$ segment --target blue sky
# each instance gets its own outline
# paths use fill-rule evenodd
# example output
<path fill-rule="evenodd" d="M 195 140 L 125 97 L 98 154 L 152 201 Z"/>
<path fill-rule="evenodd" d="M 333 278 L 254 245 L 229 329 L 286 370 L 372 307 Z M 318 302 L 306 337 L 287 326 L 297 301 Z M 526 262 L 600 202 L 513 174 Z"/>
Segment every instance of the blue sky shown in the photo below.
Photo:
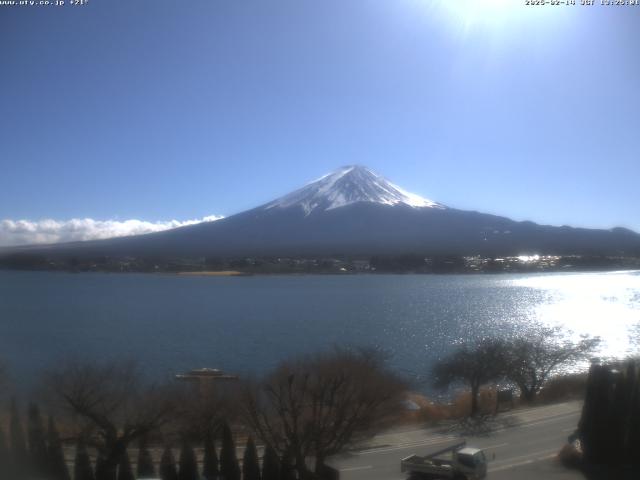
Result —
<path fill-rule="evenodd" d="M 640 231 L 640 53 L 640 7 L 525 7 L 520 0 L 390 0 L 189 0 L 91 0 L 83 7 L 0 7 L 0 219 L 71 219 L 163 221 L 197 219 L 210 215 L 229 215 L 265 202 L 344 164 L 365 164 L 406 189 L 448 205 L 545 223 L 608 228 L 621 225 Z"/>

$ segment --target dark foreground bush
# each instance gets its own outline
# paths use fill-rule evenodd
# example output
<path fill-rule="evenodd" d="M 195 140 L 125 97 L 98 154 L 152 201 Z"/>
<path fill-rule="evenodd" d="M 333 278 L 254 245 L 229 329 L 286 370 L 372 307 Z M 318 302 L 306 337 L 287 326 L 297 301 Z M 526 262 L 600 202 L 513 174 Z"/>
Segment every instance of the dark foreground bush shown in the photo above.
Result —
<path fill-rule="evenodd" d="M 558 454 L 558 458 L 563 465 L 568 468 L 574 468 L 572 469 L 580 468 L 582 464 L 582 453 L 578 451 L 574 445 L 570 444 L 565 444 L 562 448 Z"/>
<path fill-rule="evenodd" d="M 625 362 L 603 365 L 592 365 L 589 374 L 586 395 L 581 418 L 579 424 L 579 435 L 584 453 L 585 462 L 591 465 L 604 465 L 615 467 L 625 465 L 640 469 L 640 456 L 638 456 L 638 445 L 640 445 L 640 360 L 629 360 Z"/>

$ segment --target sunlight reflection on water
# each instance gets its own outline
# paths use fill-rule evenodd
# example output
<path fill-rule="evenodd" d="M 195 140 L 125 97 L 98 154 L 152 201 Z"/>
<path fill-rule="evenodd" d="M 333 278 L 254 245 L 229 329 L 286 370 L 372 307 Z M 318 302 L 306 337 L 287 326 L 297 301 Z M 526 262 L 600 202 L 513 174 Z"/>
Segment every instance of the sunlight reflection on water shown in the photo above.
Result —
<path fill-rule="evenodd" d="M 600 336 L 603 340 L 599 354 L 604 357 L 621 357 L 638 351 L 637 343 L 640 323 L 640 272 L 611 272 L 589 274 L 587 273 L 528 277 L 511 280 L 512 285 L 543 290 L 550 296 L 547 301 L 531 306 L 533 319 L 550 326 L 561 326 L 571 331 L 576 338 L 582 335 Z"/>

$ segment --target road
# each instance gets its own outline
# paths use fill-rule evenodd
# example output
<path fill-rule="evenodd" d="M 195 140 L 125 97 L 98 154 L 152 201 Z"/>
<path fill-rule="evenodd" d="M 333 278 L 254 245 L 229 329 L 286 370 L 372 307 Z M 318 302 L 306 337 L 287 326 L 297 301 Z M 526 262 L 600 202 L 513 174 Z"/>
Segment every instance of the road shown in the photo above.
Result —
<path fill-rule="evenodd" d="M 499 415 L 492 425 L 493 431 L 463 435 L 468 445 L 485 449 L 488 460 L 488 480 L 503 480 L 516 478 L 520 480 L 547 479 L 569 480 L 585 478 L 582 474 L 567 470 L 560 465 L 555 457 L 567 438 L 575 429 L 580 416 L 581 402 L 569 402 L 560 404 L 521 410 Z M 331 465 L 340 470 L 340 480 L 406 480 L 406 475 L 400 472 L 400 459 L 409 455 L 427 453 L 461 439 L 460 433 L 448 433 L 431 429 L 406 429 L 386 432 L 373 438 L 361 449 L 333 459 Z"/>

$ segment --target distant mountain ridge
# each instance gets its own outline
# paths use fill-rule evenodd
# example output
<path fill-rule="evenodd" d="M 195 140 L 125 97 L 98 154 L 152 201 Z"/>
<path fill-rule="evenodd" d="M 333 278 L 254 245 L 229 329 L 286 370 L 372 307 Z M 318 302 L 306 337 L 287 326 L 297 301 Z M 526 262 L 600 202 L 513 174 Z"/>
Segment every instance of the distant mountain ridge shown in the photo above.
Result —
<path fill-rule="evenodd" d="M 532 222 L 519 222 L 500 216 L 455 209 L 406 191 L 363 166 L 346 166 L 320 178 L 289 194 L 253 209 L 210 223 L 203 223 L 145 235 L 84 242 L 15 248 L 10 251 L 36 253 L 51 256 L 132 256 L 191 257 L 214 256 L 319 256 L 341 254 L 356 256 L 409 254 L 440 255 L 500 255 L 539 254 L 640 255 L 640 235 L 624 228 L 605 230 L 538 225 Z"/>

